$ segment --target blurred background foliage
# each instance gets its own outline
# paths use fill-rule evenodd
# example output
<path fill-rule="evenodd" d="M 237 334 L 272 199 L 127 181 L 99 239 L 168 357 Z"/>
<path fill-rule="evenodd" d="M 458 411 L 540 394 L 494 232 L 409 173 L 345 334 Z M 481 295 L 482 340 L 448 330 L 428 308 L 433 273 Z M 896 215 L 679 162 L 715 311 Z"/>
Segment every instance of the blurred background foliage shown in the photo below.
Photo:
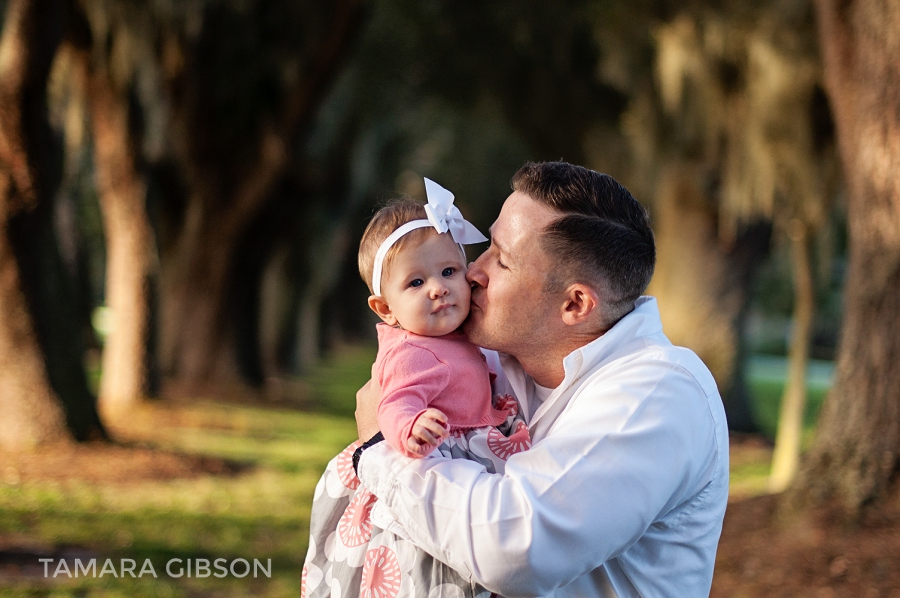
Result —
<path fill-rule="evenodd" d="M 64 0 L 56 14 L 27 14 L 28 1 L 6 2 L 7 21 L 31 17 L 31 26 L 57 26 L 56 39 L 32 39 L 5 25 L 5 44 L 40 44 L 51 59 L 46 77 L 46 120 L 53 141 L 27 155 L 59 155 L 55 168 L 34 168 L 35 178 L 55 177 L 38 199 L 47 215 L 40 225 L 60 262 L 54 275 L 66 288 L 67 319 L 83 332 L 50 338 L 39 331 L 53 307 L 31 300 L 38 344 L 72 345 L 68 355 L 80 354 L 91 385 L 53 382 L 59 362 L 47 362 L 51 388 L 77 438 L 104 434 L 89 397 L 96 392 L 99 416 L 108 424 L 125 415 L 142 397 L 254 392 L 274 400 L 298 400 L 290 378 L 309 370 L 329 351 L 346 343 L 374 342 L 373 326 L 355 264 L 357 238 L 379 203 L 403 193 L 423 199 L 423 175 L 453 190 L 464 213 L 482 229 L 489 227 L 507 193 L 510 175 L 526 160 L 562 159 L 614 175 L 652 210 L 660 251 L 659 267 L 649 292 L 658 296 L 666 330 L 674 342 L 690 346 L 707 362 L 720 384 L 733 430 L 759 431 L 745 377 L 752 353 L 787 354 L 795 301 L 789 227 L 798 226 L 811 250 L 815 292 L 812 357 L 833 360 L 840 317 L 840 293 L 846 244 L 832 122 L 821 78 L 812 5 L 800 0 L 695 2 L 566 0 L 491 3 L 389 0 L 332 2 Z M 8 445 L 66 435 L 49 423 L 20 425 L 24 431 L 9 435 Z M 25 265 L 21 273 L 26 296 L 32 280 L 47 276 Z"/>
<path fill-rule="evenodd" d="M 895 331 L 900 265 L 888 207 L 897 203 L 871 169 L 894 158 L 854 162 L 853 138 L 880 148 L 858 123 L 885 121 L 879 131 L 893 131 L 889 91 L 866 102 L 837 101 L 879 80 L 889 89 L 890 67 L 893 11 L 859 0 L 837 11 L 828 0 L 696 0 L 422 1 L 400 0 L 4 0 L 0 6 L 0 448 L 6 452 L 89 439 L 146 442 L 165 450 L 194 452 L 256 464 L 256 473 L 228 484 L 229 503 L 248 518 L 255 504 L 295 504 L 300 513 L 281 513 L 258 529 L 220 517 L 231 547 L 258 540 L 281 526 L 293 531 L 259 550 L 297 565 L 314 471 L 352 435 L 353 390 L 365 379 L 376 336 L 356 264 L 357 243 L 368 219 L 382 202 L 402 194 L 424 200 L 423 175 L 452 190 L 464 215 L 486 231 L 509 192 L 509 179 L 523 162 L 561 159 L 612 174 L 652 212 L 660 260 L 649 292 L 657 297 L 670 340 L 696 350 L 718 380 L 732 431 L 761 433 L 777 442 L 774 491 L 793 478 L 801 448 L 807 446 L 837 361 L 841 389 L 806 486 L 829 478 L 822 497 L 838 488 L 856 508 L 883 491 L 898 463 Z M 89 515 L 112 489 L 62 491 L 26 485 L 0 492 L 4 528 L 80 543 L 98 523 Z M 220 488 L 176 485 L 152 491 L 160 502 L 196 493 L 210 500 L 178 512 L 217 513 Z M 854 55 L 862 43 L 883 44 L 849 67 L 833 57 Z M 152 555 L 196 551 L 164 542 L 140 549 Z M 235 420 L 255 422 L 233 433 L 191 432 L 192 427 L 230 430 Z M 754 462 L 751 487 L 758 491 L 769 467 Z M 28 522 L 36 508 L 49 516 L 44 532 Z M 137 501 L 121 511 L 134 514 L 159 507 Z M 101 531 L 112 538 L 122 521 L 110 519 Z M 271 595 L 295 592 L 293 581 L 284 581 Z M 14 488 L 20 473 L 10 465 L 4 473 Z M 846 116 L 856 105 L 869 110 L 855 120 Z M 852 337 L 841 362 L 838 338 Z M 838 153 L 853 175 L 844 181 Z M 251 493 L 257 486 L 271 490 L 265 499 Z"/>
<path fill-rule="evenodd" d="M 356 271 L 356 245 L 368 218 L 382 201 L 403 194 L 424 198 L 423 175 L 453 190 L 465 215 L 487 230 L 506 196 L 511 175 L 524 161 L 562 159 L 615 175 L 651 210 L 661 258 L 649 292 L 659 297 L 664 324 L 672 341 L 695 349 L 717 377 L 734 431 L 761 431 L 746 378 L 753 354 L 786 355 L 792 338 L 812 347 L 812 357 L 831 361 L 836 345 L 846 244 L 833 126 L 822 82 L 812 5 L 802 0 L 774 0 L 764 3 L 567 0 L 563 2 L 473 2 L 222 0 L 192 1 L 60 0 L 55 13 L 37 12 L 32 2 L 20 0 L 5 5 L 4 45 L 21 53 L 43 51 L 46 63 L 29 75 L 47 108 L 32 119 L 50 133 L 19 151 L 30 163 L 38 208 L 10 211 L 13 251 L 20 255 L 23 300 L 33 324 L 35 364 L 45 360 L 46 373 L 8 373 L 45 397 L 42 415 L 11 407 L 4 444 L 23 447 L 50 439 L 100 437 L 145 397 L 250 394 L 274 401 L 302 401 L 295 379 L 337 346 L 374 342 L 373 317 L 365 307 L 366 290 Z M 801 232 L 813 278 L 811 323 L 797 333 L 790 229 Z M 29 244 L 42 247 L 44 263 L 28 263 Z M 57 32 L 53 39 L 31 35 L 29 26 Z M 30 221 L 31 232 L 15 237 L 16 221 Z"/>

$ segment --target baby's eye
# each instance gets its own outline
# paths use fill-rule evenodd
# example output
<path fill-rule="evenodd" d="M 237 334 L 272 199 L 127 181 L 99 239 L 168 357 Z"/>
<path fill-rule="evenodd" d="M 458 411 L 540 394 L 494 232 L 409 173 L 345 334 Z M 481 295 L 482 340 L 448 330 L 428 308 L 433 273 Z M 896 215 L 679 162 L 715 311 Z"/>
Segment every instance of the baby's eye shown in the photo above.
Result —
<path fill-rule="evenodd" d="M 456 270 L 455 268 L 451 267 L 446 267 L 442 272 L 442 276 L 447 277 L 451 276 Z"/>
<path fill-rule="evenodd" d="M 413 279 L 409 284 L 410 287 L 412 287 L 416 288 L 422 286 L 423 283 L 424 285 L 424 281 L 421 279 Z"/>

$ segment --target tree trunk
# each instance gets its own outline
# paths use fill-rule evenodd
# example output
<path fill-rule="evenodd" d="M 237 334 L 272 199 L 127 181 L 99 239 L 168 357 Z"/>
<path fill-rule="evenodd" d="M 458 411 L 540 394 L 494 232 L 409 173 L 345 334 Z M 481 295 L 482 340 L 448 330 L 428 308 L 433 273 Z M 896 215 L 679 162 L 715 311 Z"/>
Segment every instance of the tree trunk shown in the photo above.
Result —
<path fill-rule="evenodd" d="M 192 234 L 186 231 L 182 235 L 182 242 L 162 257 L 160 283 L 160 315 L 159 354 L 161 373 L 164 378 L 187 384 L 189 389 L 198 389 L 200 385 L 216 380 L 220 382 L 235 378 L 234 360 L 228 346 L 226 298 L 227 282 L 234 240 L 209 232 Z M 195 203 L 193 209 L 200 209 Z"/>
<path fill-rule="evenodd" d="M 320 7 L 309 7 L 323 25 L 309 37 L 318 41 L 296 58 L 304 67 L 297 70 L 294 84 L 283 90 L 283 102 L 275 114 L 260 117 L 254 124 L 255 130 L 234 147 L 208 147 L 219 128 L 233 124 L 207 118 L 209 90 L 198 87 L 197 81 L 209 79 L 200 56 L 195 64 L 188 56 L 185 76 L 172 82 L 172 98 L 178 159 L 184 171 L 188 198 L 182 225 L 171 243 L 161 251 L 160 293 L 160 358 L 162 375 L 170 382 L 178 382 L 182 390 L 200 389 L 211 384 L 229 386 L 242 381 L 236 362 L 237 350 L 232 322 L 239 318 L 258 318 L 258 313 L 237 313 L 229 302 L 236 279 L 235 265 L 240 241 L 271 196 L 273 187 L 291 165 L 299 134 L 306 131 L 350 48 L 362 23 L 363 3 L 358 0 L 344 0 L 328 5 L 322 14 L 315 13 Z M 225 158 L 233 159 L 236 154 L 243 157 L 237 168 L 226 163 Z M 234 145 L 234 136 L 219 135 Z"/>
<path fill-rule="evenodd" d="M 654 212 L 655 230 L 659 259 L 648 293 L 658 297 L 661 316 L 666 334 L 674 343 L 691 348 L 709 367 L 722 391 L 730 429 L 754 433 L 756 426 L 743 378 L 744 355 L 740 335 L 748 304 L 750 283 L 755 266 L 767 251 L 769 238 L 768 227 L 751 227 L 734 243 L 732 252 L 723 248 L 718 237 L 716 212 L 693 181 L 699 177 L 690 176 L 688 164 L 671 165 L 661 177 Z"/>
<path fill-rule="evenodd" d="M 68 438 L 62 411 L 50 386 L 42 352 L 37 340 L 29 309 L 22 288 L 17 263 L 5 231 L 0 237 L 0 449 L 29 448 L 41 443 Z M 7 204 L 5 197 L 0 196 L 0 202 Z"/>
<path fill-rule="evenodd" d="M 198 389 L 211 382 L 229 384 L 239 382 L 234 348 L 230 333 L 228 296 L 236 247 L 242 234 L 265 199 L 276 177 L 280 175 L 286 163 L 285 150 L 281 141 L 273 132 L 263 140 L 259 165 L 235 195 L 230 207 L 212 210 L 216 200 L 203 197 L 217 187 L 214 183 L 204 184 L 197 183 L 189 201 L 185 224 L 177 242 L 164 256 L 160 281 L 161 289 L 161 309 L 160 356 L 163 376 L 185 384 L 185 390 Z M 256 317 L 256 314 L 241 314 L 241 317 Z"/>
<path fill-rule="evenodd" d="M 900 48 L 897 42 L 900 25 L 900 4 L 886 0 L 816 0 L 820 38 L 824 59 L 826 84 L 835 117 L 839 146 L 848 188 L 849 260 L 846 284 L 844 316 L 834 384 L 820 418 L 816 440 L 797 481 L 795 498 L 818 501 L 833 497 L 855 514 L 868 502 L 883 497 L 897 471 L 900 454 L 900 287 L 900 159 Z"/>
<path fill-rule="evenodd" d="M 60 41 L 64 16 L 63 3 L 14 0 L 7 4 L 0 47 L 0 446 L 7 448 L 26 448 L 44 442 L 68 439 L 63 413 L 51 385 L 28 294 L 26 290 L 21 262 L 21 251 L 16 251 L 15 225 L 38 206 L 48 189 L 43 179 L 41 150 L 46 150 L 48 127 L 46 120 L 46 84 L 53 56 Z"/>
<path fill-rule="evenodd" d="M 789 368 L 787 382 L 783 393 L 773 456 L 772 469 L 769 481 L 769 491 L 782 492 L 787 488 L 795 476 L 798 468 L 803 430 L 803 420 L 807 391 L 806 377 L 815 308 L 815 288 L 811 264 L 809 230 L 807 225 L 796 219 L 789 223 L 788 235 L 790 239 L 794 277 L 794 310 L 792 335 L 789 352 Z"/>
<path fill-rule="evenodd" d="M 104 347 L 98 407 L 105 418 L 119 418 L 147 393 L 146 354 L 149 311 L 149 283 L 154 260 L 154 245 L 151 226 L 145 204 L 145 184 L 137 169 L 136 153 L 129 125 L 129 109 L 127 92 L 116 89 L 106 69 L 88 64 L 89 56 L 84 54 L 87 87 L 94 146 L 94 159 L 100 206 L 102 211 L 107 253 L 106 270 L 106 302 L 111 314 L 110 331 Z"/>

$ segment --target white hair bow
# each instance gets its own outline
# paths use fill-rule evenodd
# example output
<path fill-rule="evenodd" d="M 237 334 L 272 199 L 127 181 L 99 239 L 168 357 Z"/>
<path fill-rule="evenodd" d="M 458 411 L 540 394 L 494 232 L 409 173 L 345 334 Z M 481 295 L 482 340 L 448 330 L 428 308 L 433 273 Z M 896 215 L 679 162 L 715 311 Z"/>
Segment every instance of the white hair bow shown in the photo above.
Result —
<path fill-rule="evenodd" d="M 413 230 L 429 226 L 433 226 L 438 233 L 442 234 L 449 231 L 451 237 L 462 249 L 462 245 L 489 241 L 474 225 L 464 219 L 461 213 L 454 204 L 454 196 L 451 192 L 429 179 L 424 178 L 428 203 L 425 207 L 428 220 L 413 220 L 402 225 L 395 230 L 382 242 L 376 253 L 373 266 L 373 276 L 372 285 L 374 294 L 380 296 L 381 292 L 380 286 L 383 260 L 391 246 L 400 238 Z"/>
<path fill-rule="evenodd" d="M 460 211 L 454 204 L 454 196 L 451 192 L 429 179 L 424 178 L 428 203 L 425 208 L 429 221 L 440 234 L 449 231 L 454 241 L 459 244 L 472 244 L 489 240 L 473 225 L 464 219 Z"/>

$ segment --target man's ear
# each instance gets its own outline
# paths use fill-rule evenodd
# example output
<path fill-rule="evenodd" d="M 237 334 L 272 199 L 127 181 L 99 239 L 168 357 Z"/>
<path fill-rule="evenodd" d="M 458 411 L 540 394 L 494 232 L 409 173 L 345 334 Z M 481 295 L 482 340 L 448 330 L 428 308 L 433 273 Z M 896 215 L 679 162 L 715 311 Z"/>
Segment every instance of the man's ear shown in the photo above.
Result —
<path fill-rule="evenodd" d="M 397 325 L 397 320 L 391 310 L 389 305 L 381 296 L 371 295 L 368 299 L 368 304 L 371 310 L 388 325 L 393 326 Z"/>
<path fill-rule="evenodd" d="M 599 314 L 600 304 L 600 298 L 598 293 L 592 288 L 586 285 L 579 283 L 574 283 L 566 289 L 561 310 L 562 321 L 567 325 L 576 325 L 587 321 L 596 319 Z"/>

